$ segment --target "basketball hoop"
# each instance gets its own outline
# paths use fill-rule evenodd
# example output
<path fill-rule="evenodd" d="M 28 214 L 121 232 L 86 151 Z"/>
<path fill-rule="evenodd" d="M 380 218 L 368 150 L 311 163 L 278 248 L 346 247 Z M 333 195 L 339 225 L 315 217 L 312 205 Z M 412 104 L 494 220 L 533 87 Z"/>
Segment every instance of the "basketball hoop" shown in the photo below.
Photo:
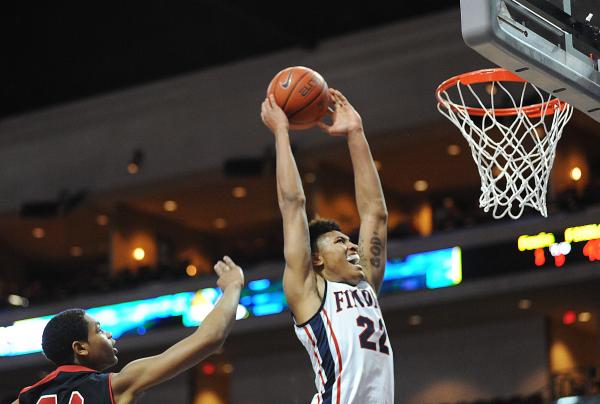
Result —
<path fill-rule="evenodd" d="M 573 107 L 550 94 L 545 94 L 534 85 L 522 79 L 506 69 L 498 68 L 475 71 L 456 76 L 444 81 L 436 90 L 439 111 L 458 127 L 469 144 L 481 178 L 481 194 L 478 205 L 487 213 L 491 208 L 494 219 L 498 219 L 507 215 L 513 219 L 520 218 L 526 206 L 538 210 L 543 216 L 547 217 L 546 200 L 547 185 L 558 141 L 566 124 L 572 116 Z M 495 107 L 501 97 L 503 103 L 510 103 L 512 107 Z M 523 102 L 534 98 L 538 103 Z M 490 103 L 484 102 L 490 94 Z"/>

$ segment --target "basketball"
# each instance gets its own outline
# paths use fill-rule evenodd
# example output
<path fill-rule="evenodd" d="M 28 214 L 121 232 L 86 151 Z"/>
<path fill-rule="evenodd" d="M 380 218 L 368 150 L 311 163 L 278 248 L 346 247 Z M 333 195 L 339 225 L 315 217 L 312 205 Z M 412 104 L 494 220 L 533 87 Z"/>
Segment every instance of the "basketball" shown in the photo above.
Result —
<path fill-rule="evenodd" d="M 267 95 L 273 94 L 277 105 L 284 111 L 288 118 L 291 125 L 296 129 L 302 129 L 312 127 L 326 115 L 330 101 L 329 89 L 323 77 L 318 73 L 312 69 L 300 66 L 294 66 L 285 69 L 276 74 L 269 84 L 267 91 Z"/>

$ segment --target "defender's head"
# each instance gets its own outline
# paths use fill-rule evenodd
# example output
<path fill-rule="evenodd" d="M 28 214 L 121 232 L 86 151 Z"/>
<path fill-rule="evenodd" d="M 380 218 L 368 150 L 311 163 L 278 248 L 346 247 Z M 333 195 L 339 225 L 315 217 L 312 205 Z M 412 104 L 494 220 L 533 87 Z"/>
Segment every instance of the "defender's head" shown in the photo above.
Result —
<path fill-rule="evenodd" d="M 358 246 L 350 241 L 349 237 L 340 231 L 339 225 L 335 221 L 316 219 L 309 222 L 309 228 L 312 258 L 312 262 L 314 270 L 322 274 L 327 280 L 347 283 L 353 285 L 355 285 L 366 278 L 362 267 L 358 253 Z"/>
<path fill-rule="evenodd" d="M 50 320 L 44 329 L 42 337 L 42 346 L 45 356 L 57 366 L 66 365 L 81 365 L 99 371 L 106 369 L 116 364 L 118 360 L 116 356 L 115 340 L 111 338 L 112 334 L 101 329 L 99 323 L 81 309 L 71 309 L 59 313 Z"/>

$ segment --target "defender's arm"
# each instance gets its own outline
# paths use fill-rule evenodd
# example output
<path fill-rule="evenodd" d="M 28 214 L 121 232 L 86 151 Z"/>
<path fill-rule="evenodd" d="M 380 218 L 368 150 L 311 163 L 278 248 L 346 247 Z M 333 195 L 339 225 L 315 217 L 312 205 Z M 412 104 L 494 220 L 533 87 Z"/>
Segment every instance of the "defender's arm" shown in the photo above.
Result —
<path fill-rule="evenodd" d="M 234 323 L 240 296 L 240 292 L 243 286 L 243 274 L 241 268 L 234 263 L 229 257 L 225 257 L 223 261 L 219 261 L 215 266 L 215 270 L 219 276 L 218 285 L 223 290 L 223 294 L 219 301 L 202 323 L 193 334 L 177 343 L 159 355 L 140 359 L 132 362 L 125 366 L 119 373 L 115 373 L 112 377 L 112 387 L 116 402 L 129 402 L 140 392 L 171 378 L 195 365 L 208 356 L 212 354 L 222 346 Z"/>

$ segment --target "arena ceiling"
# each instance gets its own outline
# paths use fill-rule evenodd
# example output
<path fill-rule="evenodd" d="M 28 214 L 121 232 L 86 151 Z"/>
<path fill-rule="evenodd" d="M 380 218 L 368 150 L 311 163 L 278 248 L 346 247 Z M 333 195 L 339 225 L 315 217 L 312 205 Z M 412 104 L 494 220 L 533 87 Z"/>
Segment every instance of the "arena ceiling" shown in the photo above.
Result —
<path fill-rule="evenodd" d="M 315 50 L 323 40 L 458 6 L 459 0 L 428 0 L 406 3 L 374 2 L 354 5 L 343 1 L 294 3 L 270 2 L 248 2 L 237 0 L 212 0 L 188 3 L 153 1 L 142 4 L 115 2 L 92 6 L 74 2 L 28 5 L 7 2 L 0 9 L 0 39 L 3 51 L 3 95 L 0 99 L 0 120 L 51 106 L 127 89 L 160 80 L 295 47 Z M 112 211 L 117 203 L 147 215 L 174 222 L 209 235 L 253 234 L 279 220 L 278 209 L 272 197 L 274 184 L 273 176 L 232 178 L 210 175 L 149 185 L 141 189 L 130 188 L 88 198 L 71 213 L 41 219 L 19 216 L 18 212 L 7 213 L 0 218 L 1 241 L 10 249 L 28 257 L 41 260 L 69 259 L 71 245 L 82 245 L 84 253 L 103 254 L 106 250 L 106 229 L 98 228 L 95 218 L 99 214 Z M 412 188 L 410 177 L 392 176 L 392 163 L 398 161 L 393 149 L 382 144 L 380 155 L 383 165 L 384 186 L 391 192 L 403 193 Z M 336 150 L 337 159 L 317 154 L 307 163 L 317 167 L 321 160 L 336 160 L 331 170 L 338 175 L 348 176 L 349 165 L 346 150 Z M 237 215 L 241 201 L 231 197 L 231 188 L 244 185 L 249 191 L 242 203 L 252 215 Z M 31 233 L 36 226 L 43 226 L 52 236 L 41 241 L 33 239 Z M 411 148 L 401 148 L 404 153 L 402 160 L 415 162 L 417 143 Z M 164 212 L 163 202 L 168 199 L 176 200 L 180 206 L 177 212 Z M 220 217 L 228 219 L 227 229 L 216 229 L 213 222 Z M 475 169 L 470 176 L 457 177 L 457 186 L 466 179 L 477 180 Z M 446 145 L 443 141 L 435 152 L 443 156 Z M 458 159 L 439 159 L 452 165 Z"/>
<path fill-rule="evenodd" d="M 411 2 L 366 2 L 356 3 L 340 1 L 268 2 L 252 2 L 240 0 L 206 0 L 193 2 L 170 2 L 166 1 L 89 3 L 75 2 L 30 3 L 8 2 L 0 7 L 0 37 L 2 53 L 2 96 L 0 100 L 0 119 L 53 105 L 139 85 L 292 47 L 317 48 L 321 40 L 458 6 L 459 0 L 423 0 Z"/>
<path fill-rule="evenodd" d="M 49 106 L 143 85 L 155 81 L 282 50 L 290 47 L 317 48 L 322 40 L 459 6 L 459 0 L 427 0 L 397 3 L 373 2 L 356 5 L 343 1 L 294 3 L 248 2 L 237 0 L 214 0 L 189 3 L 159 2 L 101 4 L 93 7 L 79 3 L 40 4 L 33 6 L 9 3 L 2 5 L 0 11 L 0 35 L 3 52 L 3 85 L 0 100 L 0 120 Z M 46 237 L 43 243 L 32 238 L 30 231 L 41 222 L 34 218 L 22 218 L 17 211 L 0 216 L 0 240 L 11 249 L 39 259 L 69 259 L 71 245 L 82 245 L 85 252 L 106 253 L 107 233 L 96 226 L 96 215 L 114 210 L 117 203 L 146 215 L 174 222 L 211 236 L 238 234 L 254 239 L 265 227 L 279 231 L 279 214 L 274 197 L 274 179 L 271 173 L 260 177 L 228 177 L 220 173 L 150 184 L 142 188 L 121 189 L 88 198 L 72 214 L 43 219 L 42 225 L 54 229 L 54 237 Z M 468 190 L 473 205 L 477 204 L 479 176 L 464 143 L 455 127 L 440 118 L 440 122 L 425 127 L 408 129 L 409 133 L 386 133 L 371 141 L 373 153 L 381 164 L 381 178 L 389 204 L 424 198 L 412 188 L 419 177 L 429 178 L 428 196 L 444 197 L 448 191 Z M 299 158 L 304 173 L 313 168 L 335 178 L 344 178 L 348 186 L 346 192 L 352 193 L 351 168 L 345 147 L 307 150 Z M 597 125 L 577 112 L 560 147 L 569 148 L 569 142 L 589 142 L 584 147 L 589 151 L 597 150 Z M 245 186 L 249 193 L 243 200 L 245 215 L 239 215 L 241 201 L 232 197 L 232 189 L 237 186 Z M 165 212 L 163 202 L 168 199 L 176 200 L 180 206 L 177 212 Z M 459 155 L 449 156 L 447 149 L 453 142 L 464 147 Z M 225 218 L 229 226 L 219 229 L 214 227 L 217 218 Z M 327 170 L 318 170 L 322 164 L 328 164 Z"/>

